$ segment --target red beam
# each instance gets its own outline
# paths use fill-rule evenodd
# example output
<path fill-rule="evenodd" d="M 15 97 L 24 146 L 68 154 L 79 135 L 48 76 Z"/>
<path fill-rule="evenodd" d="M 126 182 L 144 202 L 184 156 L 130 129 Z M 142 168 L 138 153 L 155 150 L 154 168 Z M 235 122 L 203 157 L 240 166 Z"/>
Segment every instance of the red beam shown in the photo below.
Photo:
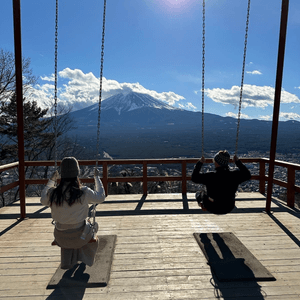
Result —
<path fill-rule="evenodd" d="M 21 21 L 20 4 L 20 0 L 13 0 L 13 7 L 14 29 L 14 37 L 15 59 L 16 88 L 17 112 L 18 134 L 18 148 L 19 170 L 19 193 L 20 201 L 21 219 L 24 219 L 26 217 L 25 188 L 25 170 L 24 159 L 24 134 L 23 111 L 23 92 L 22 88 L 23 84 L 22 79 L 22 58 L 21 35 Z"/>
<path fill-rule="evenodd" d="M 143 192 L 147 194 L 147 182 L 172 181 L 182 181 L 182 194 L 185 191 L 186 181 L 191 180 L 191 176 L 184 175 L 186 168 L 186 163 L 194 162 L 198 159 L 177 159 L 139 160 L 134 160 L 143 166 L 143 176 L 117 177 L 108 177 L 108 171 L 107 166 L 109 161 L 109 165 L 120 164 L 118 165 L 127 164 L 132 164 L 133 160 L 123 160 L 119 159 L 116 164 L 115 160 L 106 161 L 108 160 L 99 161 L 99 164 L 103 164 L 103 174 L 102 181 L 107 191 L 108 183 L 113 182 L 144 182 Z M 147 171 L 147 167 L 149 162 L 153 163 L 153 161 L 163 162 L 163 164 L 175 163 L 182 164 L 182 176 L 148 176 Z M 276 179 L 272 179 L 274 184 L 291 189 L 291 191 L 300 192 L 300 187 L 293 184 Z M 265 163 L 269 163 L 269 159 L 263 158 L 242 158 L 241 160 L 246 163 L 260 163 L 260 168 L 264 169 Z M 30 162 L 26 161 L 25 166 L 54 166 L 54 161 L 36 161 Z M 260 186 L 264 186 L 265 182 L 268 181 L 268 176 L 264 176 L 264 170 L 261 170 L 259 174 L 251 176 L 251 180 L 257 180 L 260 182 Z M 298 170 L 300 169 L 300 165 L 290 163 L 276 160 L 274 164 L 289 169 Z M 26 185 L 35 184 L 46 184 L 48 180 L 47 178 L 41 179 L 36 178 L 34 179 L 26 179 Z M 16 167 L 18 163 L 11 164 L 0 166 L 0 171 Z M 83 183 L 94 183 L 94 178 L 80 178 Z M 94 165 L 95 161 L 79 161 L 80 165 Z M 14 187 L 18 185 L 18 182 L 5 186 L 5 190 L 9 190 L 9 187 Z M 289 200 L 289 205 L 293 205 L 294 200 L 290 195 Z M 291 174 L 288 179 L 292 179 Z"/>
<path fill-rule="evenodd" d="M 3 193 L 18 186 L 19 185 L 19 181 L 18 181 L 11 183 L 7 185 L 3 186 L 0 187 L 0 193 Z"/>
<path fill-rule="evenodd" d="M 295 184 L 295 169 L 291 167 L 288 168 L 287 183 L 288 181 L 287 188 L 287 205 L 292 208 L 294 208 L 295 190 L 294 188 Z"/>
<path fill-rule="evenodd" d="M 267 192 L 266 211 L 268 214 L 270 211 L 273 185 L 274 165 L 276 154 L 277 139 L 278 129 L 279 116 L 280 106 L 280 102 L 282 86 L 283 71 L 285 50 L 287 25 L 288 15 L 289 0 L 282 0 L 281 17 L 280 31 L 278 52 L 277 69 L 275 90 L 275 94 L 273 112 L 272 133 L 271 140 L 270 153 L 269 176 Z"/>

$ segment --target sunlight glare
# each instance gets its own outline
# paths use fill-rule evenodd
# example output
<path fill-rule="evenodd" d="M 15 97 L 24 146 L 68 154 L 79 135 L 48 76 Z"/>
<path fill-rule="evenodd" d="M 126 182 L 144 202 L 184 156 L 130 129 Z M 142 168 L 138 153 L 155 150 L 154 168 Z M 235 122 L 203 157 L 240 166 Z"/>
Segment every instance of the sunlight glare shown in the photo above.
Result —
<path fill-rule="evenodd" d="M 179 11 L 183 9 L 188 8 L 192 2 L 196 2 L 193 0 L 160 0 L 161 4 L 165 7 L 166 10 L 171 11 Z"/>

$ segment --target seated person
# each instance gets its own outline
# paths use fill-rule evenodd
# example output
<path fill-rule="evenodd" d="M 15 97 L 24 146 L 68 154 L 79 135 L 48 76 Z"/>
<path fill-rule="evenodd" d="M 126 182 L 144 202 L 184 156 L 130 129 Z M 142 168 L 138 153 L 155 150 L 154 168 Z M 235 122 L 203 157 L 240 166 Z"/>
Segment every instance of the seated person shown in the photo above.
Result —
<path fill-rule="evenodd" d="M 206 159 L 203 157 L 198 161 L 194 168 L 192 175 L 192 182 L 206 185 L 206 191 L 203 190 L 196 193 L 196 198 L 199 205 L 204 211 L 208 211 L 215 214 L 228 214 L 235 206 L 235 196 L 239 184 L 250 179 L 251 177 L 251 173 L 244 164 L 240 161 L 236 155 L 232 158 L 239 169 L 230 170 L 228 165 L 230 160 L 230 155 L 226 150 L 217 152 L 214 158 L 215 170 L 214 172 L 200 173 L 201 168 Z"/>
<path fill-rule="evenodd" d="M 101 181 L 98 175 L 97 169 L 95 169 L 95 191 L 86 186 L 82 186 L 78 177 L 80 172 L 78 161 L 73 157 L 67 157 L 62 160 L 60 167 L 61 173 L 61 181 L 56 188 L 55 183 L 59 176 L 57 170 L 53 175 L 42 192 L 40 200 L 42 204 L 51 208 L 51 214 L 55 224 L 54 235 L 55 239 L 54 243 L 61 247 L 61 269 L 70 269 L 80 261 L 90 266 L 93 264 L 98 244 L 96 239 L 94 243 L 89 243 L 93 238 L 98 229 L 97 223 L 93 225 L 86 221 L 89 211 L 89 204 L 95 204 L 102 203 L 105 199 L 105 192 Z"/>

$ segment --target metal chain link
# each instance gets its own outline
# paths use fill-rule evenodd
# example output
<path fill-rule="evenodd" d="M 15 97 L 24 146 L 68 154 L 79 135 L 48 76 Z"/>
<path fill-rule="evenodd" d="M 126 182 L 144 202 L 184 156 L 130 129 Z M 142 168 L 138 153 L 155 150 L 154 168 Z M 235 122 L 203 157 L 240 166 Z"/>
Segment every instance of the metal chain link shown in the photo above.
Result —
<path fill-rule="evenodd" d="M 98 166 L 99 153 L 100 139 L 100 118 L 101 112 L 102 92 L 102 86 L 104 57 L 104 49 L 105 33 L 105 29 L 106 9 L 106 0 L 104 0 L 103 17 L 102 35 L 101 56 L 100 77 L 99 97 L 98 106 L 98 114 L 97 135 L 97 140 L 96 155 L 97 155 L 95 168 L 99 167 Z M 93 236 L 95 239 L 95 233 L 96 213 L 96 206 L 97 205 L 93 204 L 92 212 L 93 221 L 92 226 Z"/>
<path fill-rule="evenodd" d="M 235 151 L 235 155 L 237 155 L 238 145 L 239 134 L 240 128 L 240 120 L 241 114 L 242 98 L 243 92 L 244 78 L 245 68 L 246 56 L 247 48 L 248 30 L 249 25 L 250 7 L 250 1 L 252 0 L 248 0 L 247 15 L 246 25 L 245 34 L 244 48 L 243 61 L 242 72 L 241 83 L 240 92 L 239 107 L 238 116 L 237 129 L 236 140 Z"/>
<path fill-rule="evenodd" d="M 98 115 L 97 134 L 97 142 L 96 153 L 97 157 L 96 162 L 96 168 L 98 165 L 99 152 L 100 140 L 100 118 L 101 112 L 102 92 L 102 85 L 103 73 L 104 53 L 104 46 L 105 28 L 106 8 L 106 0 L 104 0 L 103 17 L 102 36 L 101 55 L 100 77 L 99 97 L 98 108 Z"/>
<path fill-rule="evenodd" d="M 54 123 L 55 141 L 54 154 L 55 166 L 55 170 L 57 167 L 57 139 L 58 133 L 57 110 L 57 64 L 58 58 L 57 60 L 58 52 L 58 0 L 56 0 L 56 10 L 55 29 L 55 69 L 54 74 L 55 78 L 54 95 Z"/>
<path fill-rule="evenodd" d="M 205 0 L 203 0 L 203 15 L 202 34 L 202 152 L 202 156 L 204 156 L 204 107 L 205 85 Z"/>

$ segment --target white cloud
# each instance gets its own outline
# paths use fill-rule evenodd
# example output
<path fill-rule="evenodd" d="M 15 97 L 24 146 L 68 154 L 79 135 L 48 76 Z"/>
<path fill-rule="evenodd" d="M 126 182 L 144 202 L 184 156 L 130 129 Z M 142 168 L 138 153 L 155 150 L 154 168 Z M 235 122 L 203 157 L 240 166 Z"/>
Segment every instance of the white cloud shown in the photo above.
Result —
<path fill-rule="evenodd" d="M 258 119 L 268 121 L 272 120 L 272 115 L 262 115 L 258 117 L 260 118 Z"/>
<path fill-rule="evenodd" d="M 26 95 L 24 96 L 26 97 L 30 97 L 30 98 L 38 103 L 38 105 L 44 108 L 51 106 L 51 103 L 54 103 L 54 85 L 50 84 L 45 84 L 41 85 L 37 85 L 34 87 L 32 87 L 28 90 Z"/>
<path fill-rule="evenodd" d="M 195 111 L 197 110 L 197 107 L 195 106 L 190 102 L 189 102 L 185 104 L 178 103 L 180 104 L 178 104 L 179 108 L 184 109 Z"/>
<path fill-rule="evenodd" d="M 279 116 L 279 120 L 281 121 L 285 121 L 292 120 L 300 121 L 300 115 L 296 113 L 290 112 L 281 112 Z M 261 120 L 272 121 L 273 117 L 272 115 L 262 115 L 264 116 L 259 116 L 260 121 Z"/>
<path fill-rule="evenodd" d="M 40 78 L 44 81 L 48 81 L 53 82 L 55 81 L 55 77 L 54 74 L 51 74 L 50 78 L 49 76 L 43 76 L 45 77 L 41 76 Z"/>
<path fill-rule="evenodd" d="M 280 119 L 284 121 L 289 120 L 296 120 L 300 121 L 300 115 L 296 113 L 291 112 L 287 113 L 289 112 L 281 112 L 280 115 Z"/>
<path fill-rule="evenodd" d="M 272 86 L 261 86 L 251 85 L 245 84 L 243 88 L 243 93 L 242 104 L 243 108 L 250 107 L 254 107 L 265 108 L 268 106 L 273 106 L 275 90 Z M 205 91 L 207 96 L 215 102 L 226 104 L 230 104 L 237 108 L 239 103 L 240 93 L 240 87 L 233 85 L 231 89 L 220 89 L 222 88 L 206 89 Z M 300 100 L 297 96 L 286 91 L 282 90 L 281 95 L 281 103 L 300 103 Z"/>
<path fill-rule="evenodd" d="M 295 89 L 300 89 L 300 85 L 299 87 L 295 87 Z"/>
<path fill-rule="evenodd" d="M 257 70 L 253 70 L 255 71 L 246 71 L 247 74 L 256 75 L 261 75 L 263 74 L 259 71 Z"/>
<path fill-rule="evenodd" d="M 226 115 L 227 117 L 238 118 L 238 114 L 236 114 L 232 112 L 230 112 L 226 113 Z M 250 119 L 250 116 L 249 116 L 245 114 L 241 113 L 241 119 Z"/>
<path fill-rule="evenodd" d="M 58 73 L 59 77 L 68 81 L 58 90 L 58 102 L 62 105 L 71 105 L 74 110 L 83 108 L 98 102 L 99 98 L 99 79 L 92 73 L 85 73 L 78 69 L 66 68 Z M 185 98 L 173 92 L 155 92 L 157 91 L 147 89 L 138 83 L 120 83 L 114 80 L 110 80 L 103 77 L 102 80 L 102 101 L 118 93 L 126 93 L 135 92 L 147 94 L 157 99 L 164 101 L 170 105 L 174 105 Z M 37 85 L 32 90 L 32 96 L 42 107 L 44 103 L 49 103 L 49 101 L 53 101 L 53 85 L 47 83 L 45 84 Z M 49 77 L 45 76 L 40 79 L 50 82 L 53 78 L 53 74 Z"/>
<path fill-rule="evenodd" d="M 190 102 L 188 102 L 186 106 L 188 109 L 196 111 L 197 107 L 195 106 Z"/>

